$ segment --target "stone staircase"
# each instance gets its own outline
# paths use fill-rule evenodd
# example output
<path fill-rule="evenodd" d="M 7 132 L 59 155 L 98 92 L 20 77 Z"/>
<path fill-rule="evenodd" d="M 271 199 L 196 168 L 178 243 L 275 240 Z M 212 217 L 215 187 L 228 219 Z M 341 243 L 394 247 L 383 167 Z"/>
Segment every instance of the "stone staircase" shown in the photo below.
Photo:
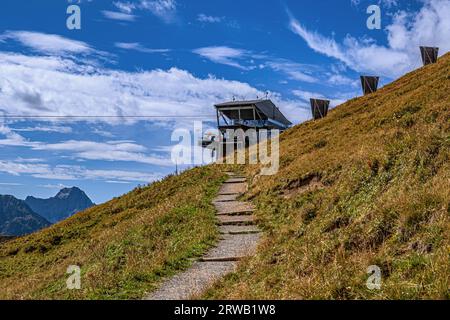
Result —
<path fill-rule="evenodd" d="M 221 237 L 217 245 L 206 254 L 193 264 L 191 268 L 165 281 L 157 291 L 145 298 L 149 300 L 181 300 L 190 299 L 201 294 L 210 287 L 218 280 L 222 278 L 227 274 L 233 272 L 241 259 L 251 256 L 255 253 L 260 237 L 260 231 L 256 224 L 255 218 L 253 214 L 255 209 L 252 205 L 246 202 L 239 201 L 238 198 L 247 191 L 247 182 L 245 177 L 241 177 L 233 173 L 228 173 L 230 177 L 222 186 L 217 196 L 213 201 L 213 203 L 217 211 L 217 222 Z"/>

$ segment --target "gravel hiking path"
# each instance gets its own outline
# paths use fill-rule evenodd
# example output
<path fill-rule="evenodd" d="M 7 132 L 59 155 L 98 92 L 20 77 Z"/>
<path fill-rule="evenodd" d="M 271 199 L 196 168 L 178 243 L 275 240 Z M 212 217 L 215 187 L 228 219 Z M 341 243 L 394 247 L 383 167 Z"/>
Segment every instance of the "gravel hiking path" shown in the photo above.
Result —
<path fill-rule="evenodd" d="M 231 177 L 222 186 L 217 196 L 213 201 L 213 203 L 217 211 L 217 223 L 221 236 L 218 244 L 202 257 L 197 260 L 189 269 L 176 275 L 169 279 L 165 280 L 157 291 L 145 297 L 146 300 L 187 300 L 200 295 L 215 283 L 226 275 L 236 270 L 240 260 L 254 254 L 260 238 L 260 231 L 256 225 L 254 215 L 253 217 L 254 208 L 251 204 L 236 200 L 247 191 L 247 185 L 246 178 L 238 176 L 233 173 L 228 173 Z"/>

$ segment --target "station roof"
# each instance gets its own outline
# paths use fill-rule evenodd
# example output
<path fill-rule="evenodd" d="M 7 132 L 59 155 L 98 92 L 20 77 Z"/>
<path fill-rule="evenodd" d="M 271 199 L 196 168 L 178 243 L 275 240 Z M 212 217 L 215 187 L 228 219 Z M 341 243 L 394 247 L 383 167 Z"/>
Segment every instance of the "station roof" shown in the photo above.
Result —
<path fill-rule="evenodd" d="M 239 114 L 237 110 L 250 107 L 255 107 L 264 120 L 271 119 L 283 124 L 283 125 L 288 126 L 292 125 L 292 124 L 275 105 L 271 100 L 249 100 L 247 101 L 234 101 L 215 105 L 216 109 L 221 112 L 230 119 L 235 120 L 239 120 Z M 240 115 L 242 120 L 253 120 L 254 118 L 253 112 L 247 111 L 241 111 Z"/>

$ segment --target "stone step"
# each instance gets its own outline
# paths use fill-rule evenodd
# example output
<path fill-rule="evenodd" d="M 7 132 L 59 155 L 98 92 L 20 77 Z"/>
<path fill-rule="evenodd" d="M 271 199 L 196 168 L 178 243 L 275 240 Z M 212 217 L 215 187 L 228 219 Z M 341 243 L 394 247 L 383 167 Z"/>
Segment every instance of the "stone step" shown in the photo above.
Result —
<path fill-rule="evenodd" d="M 231 220 L 230 221 L 226 221 L 220 222 L 217 224 L 220 226 L 252 226 L 257 224 L 253 221 L 232 220 Z"/>
<path fill-rule="evenodd" d="M 237 178 L 244 177 L 243 175 L 238 173 L 232 172 L 226 172 L 224 173 L 228 175 L 233 178 L 239 177 Z"/>
<path fill-rule="evenodd" d="M 224 198 L 217 198 L 219 200 L 216 200 L 212 202 L 214 204 L 231 202 L 236 201 L 239 195 L 237 194 L 232 194 L 228 195 L 223 195 Z M 225 198 L 226 197 L 231 197 L 229 198 Z"/>
<path fill-rule="evenodd" d="M 232 178 L 228 180 L 225 183 L 225 184 L 229 184 L 244 183 L 247 181 L 246 178 Z"/>
<path fill-rule="evenodd" d="M 229 195 L 220 195 L 216 197 L 213 201 L 214 204 L 219 203 L 234 202 L 238 198 L 239 194 L 231 194 Z"/>
<path fill-rule="evenodd" d="M 230 235 L 235 235 L 244 234 L 242 235 L 249 234 L 257 234 L 261 232 L 257 226 L 248 225 L 246 226 L 233 225 L 229 225 L 227 226 L 220 226 L 219 228 L 219 232 L 223 235 L 232 234 Z"/>
<path fill-rule="evenodd" d="M 216 246 L 210 249 L 204 256 L 199 259 L 194 260 L 191 267 L 185 271 L 178 274 L 165 281 L 159 289 L 152 294 L 148 295 L 146 299 L 153 300 L 185 300 L 197 298 L 217 281 L 232 272 L 236 271 L 240 260 L 246 257 L 250 257 L 256 253 L 258 243 L 261 237 L 260 231 L 256 225 L 255 216 L 252 214 L 255 209 L 251 204 L 244 202 L 237 201 L 238 197 L 247 191 L 247 186 L 246 179 L 240 175 L 229 172 L 230 179 L 222 185 L 218 195 L 212 202 L 218 211 L 217 216 L 219 228 L 220 236 Z"/>
<path fill-rule="evenodd" d="M 254 214 L 254 210 L 249 210 L 245 211 L 240 211 L 228 212 L 218 213 L 215 215 L 220 216 L 232 216 L 236 217 L 243 216 L 250 216 Z"/>
<path fill-rule="evenodd" d="M 219 201 L 215 203 L 215 205 L 218 210 L 228 208 L 243 208 L 241 207 L 249 208 L 253 208 L 255 207 L 247 202 L 246 202 L 235 200 L 230 201 L 222 202 Z"/>
<path fill-rule="evenodd" d="M 242 231 L 238 231 L 234 232 L 232 231 L 228 232 L 228 234 L 233 235 L 247 235 L 256 234 L 260 234 L 261 232 L 260 230 L 254 231 L 256 230 L 246 230 Z"/>
<path fill-rule="evenodd" d="M 210 258 L 202 258 L 198 261 L 203 262 L 235 262 L 239 261 L 243 259 L 243 257 L 214 257 Z"/>
<path fill-rule="evenodd" d="M 255 210 L 254 206 L 250 204 L 245 202 L 235 201 L 230 201 L 228 202 L 214 203 L 218 215 L 224 215 L 228 214 L 233 215 L 250 214 L 254 212 Z"/>
<path fill-rule="evenodd" d="M 238 193 L 232 192 L 223 191 L 219 192 L 219 195 L 222 196 L 235 196 L 236 198 L 242 195 L 244 193 Z"/>
<path fill-rule="evenodd" d="M 219 191 L 218 195 L 239 195 L 245 193 L 247 189 L 247 185 L 244 183 L 235 183 L 233 184 L 223 184 Z"/>
<path fill-rule="evenodd" d="M 255 223 L 255 219 L 253 215 L 243 216 L 221 215 L 223 216 L 217 216 L 217 217 L 219 221 L 219 225 L 223 226 L 228 225 L 254 225 Z"/>

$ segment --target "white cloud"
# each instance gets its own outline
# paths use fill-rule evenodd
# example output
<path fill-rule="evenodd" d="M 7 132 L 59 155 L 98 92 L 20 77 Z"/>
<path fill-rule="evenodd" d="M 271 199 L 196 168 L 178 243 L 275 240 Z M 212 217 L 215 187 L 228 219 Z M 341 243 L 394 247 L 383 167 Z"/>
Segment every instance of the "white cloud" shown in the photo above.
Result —
<path fill-rule="evenodd" d="M 154 14 L 155 16 L 159 17 L 165 21 L 168 22 L 172 21 L 175 12 L 177 7 L 176 0 L 140 0 L 140 8 L 145 9 L 143 10 L 148 10 Z"/>
<path fill-rule="evenodd" d="M 23 174 L 40 175 L 54 173 L 52 174 L 56 175 L 56 170 L 52 171 L 49 166 L 49 165 L 41 163 L 23 163 L 12 161 L 0 160 L 0 172 L 7 173 L 15 176 L 19 176 Z M 72 178 L 72 176 L 64 175 L 65 179 Z M 61 178 L 61 174 L 58 174 L 59 178 Z"/>
<path fill-rule="evenodd" d="M 249 70 L 254 67 L 245 66 L 237 61 L 245 58 L 248 60 L 249 54 L 246 50 L 238 49 L 225 46 L 213 46 L 211 47 L 206 47 L 200 48 L 193 50 L 194 53 L 199 55 L 212 61 L 212 62 L 226 65 L 238 68 L 244 70 Z"/>
<path fill-rule="evenodd" d="M 109 170 L 87 170 L 83 168 L 75 168 L 79 170 L 75 173 L 78 174 L 85 179 L 92 179 L 103 180 L 108 179 L 107 181 L 117 180 L 120 181 L 133 181 L 140 182 L 149 183 L 162 178 L 163 175 L 156 173 L 139 172 L 133 171 Z"/>
<path fill-rule="evenodd" d="M 0 36 L 3 40 L 10 39 L 20 42 L 24 46 L 28 47 L 36 51 L 47 54 L 65 54 L 69 53 L 78 54 L 82 53 L 86 54 L 94 51 L 87 43 L 80 41 L 69 39 L 58 35 L 27 31 L 7 31 Z"/>
<path fill-rule="evenodd" d="M 84 120 L 94 122 L 106 122 L 110 124 L 129 122 L 133 123 L 141 116 L 152 116 L 160 123 L 173 121 L 183 117 L 184 122 L 190 116 L 197 117 L 201 115 L 204 120 L 215 120 L 213 105 L 219 102 L 231 100 L 233 96 L 248 98 L 263 97 L 265 93 L 243 82 L 220 79 L 210 76 L 206 78 L 198 78 L 186 71 L 175 68 L 167 70 L 158 70 L 135 72 L 116 71 L 99 67 L 94 68 L 81 64 L 75 64 L 70 58 L 29 56 L 5 53 L 0 54 L 0 67 L 2 71 L 0 75 L 0 113 L 18 116 L 75 116 L 93 117 L 102 116 L 98 118 L 76 118 L 71 121 Z M 276 94 L 271 94 L 281 110 L 294 122 L 309 119 L 302 113 L 297 113 L 294 101 L 289 101 Z M 24 143 L 23 137 L 11 134 L 2 141 L 2 145 Z M 121 118 L 121 116 L 138 117 L 137 119 L 129 118 Z M 231 54 L 239 57 L 239 51 Z M 28 97 L 35 97 L 34 101 Z"/>
<path fill-rule="evenodd" d="M 293 32 L 297 34 L 304 39 L 310 48 L 316 51 L 327 55 L 327 56 L 336 58 L 342 61 L 347 64 L 351 63 L 350 62 L 342 50 L 340 45 L 333 39 L 327 38 L 316 32 L 308 30 L 297 21 L 293 18 L 291 18 L 290 23 L 290 27 Z"/>
<path fill-rule="evenodd" d="M 73 153 L 76 158 L 97 161 L 121 161 L 141 163 L 160 166 L 172 166 L 170 159 L 160 157 L 153 155 L 148 155 L 144 153 L 148 150 L 143 146 L 131 142 L 111 141 L 105 143 L 89 141 L 81 141 L 71 140 L 59 143 L 49 144 L 40 144 L 33 147 L 34 150 L 56 151 L 62 152 L 63 151 Z"/>
<path fill-rule="evenodd" d="M 118 12 L 106 10 L 103 10 L 102 13 L 106 18 L 114 20 L 125 21 L 131 22 L 136 20 L 137 17 L 134 15 L 122 12 Z"/>
<path fill-rule="evenodd" d="M 197 16 L 197 21 L 203 24 L 219 24 L 219 23 L 223 26 L 230 28 L 236 29 L 240 29 L 241 27 L 238 21 L 231 19 L 226 18 L 228 17 L 222 16 L 215 16 L 207 15 L 202 13 Z"/>
<path fill-rule="evenodd" d="M 0 182 L 0 186 L 21 186 L 24 184 L 16 183 Z"/>
<path fill-rule="evenodd" d="M 109 180 L 105 181 L 106 183 L 113 184 L 131 184 L 131 182 L 127 181 L 120 181 Z"/>
<path fill-rule="evenodd" d="M 446 0 L 424 0 L 425 4 L 417 14 L 404 11 L 400 11 L 395 15 L 393 23 L 387 27 L 389 44 L 391 48 L 409 53 L 410 55 L 417 52 L 417 47 L 421 45 L 430 46 L 439 46 L 442 54 L 450 51 L 450 1 Z"/>
<path fill-rule="evenodd" d="M 197 17 L 197 21 L 205 23 L 219 23 L 223 21 L 225 19 L 222 17 L 212 16 L 201 13 Z"/>
<path fill-rule="evenodd" d="M 161 178 L 160 174 L 135 171 L 109 170 L 93 170 L 80 166 L 71 166 L 63 165 L 53 166 L 43 163 L 21 163 L 14 161 L 10 161 L 0 160 L 0 172 L 7 173 L 15 176 L 28 175 L 36 178 L 67 181 L 74 180 L 85 180 L 124 181 L 147 182 L 152 182 Z"/>
<path fill-rule="evenodd" d="M 175 0 L 139 0 L 134 2 L 117 1 L 113 3 L 118 9 L 125 13 L 130 14 L 137 10 L 143 10 L 148 11 L 162 20 L 167 23 L 175 22 L 175 16 L 177 8 L 177 4 Z"/>
<path fill-rule="evenodd" d="M 55 125 L 51 126 L 38 126 L 34 127 L 18 128 L 12 128 L 13 131 L 22 132 L 45 132 L 52 133 L 50 132 L 57 133 L 63 133 L 65 134 L 70 133 L 73 131 L 71 127 L 65 126 L 58 126 Z"/>
<path fill-rule="evenodd" d="M 327 98 L 321 93 L 314 92 L 302 90 L 293 90 L 292 93 L 306 103 L 308 103 L 310 102 L 310 98 L 325 99 Z"/>
<path fill-rule="evenodd" d="M 175 68 L 167 70 L 157 70 L 138 72 L 129 72 L 98 68 L 92 69 L 78 65 L 75 70 L 73 60 L 53 57 L 33 57 L 5 53 L 0 55 L 0 88 L 0 112 L 12 115 L 29 116 L 37 115 L 42 116 L 147 116 L 166 117 L 169 121 L 178 116 L 194 116 L 203 115 L 207 118 L 214 115 L 213 105 L 219 101 L 229 101 L 235 94 L 250 97 L 262 96 L 261 92 L 245 83 L 211 77 L 200 79 L 186 71 Z M 97 118 L 92 121 L 102 121 L 122 123 L 125 119 Z M 42 70 L 39 66 L 40 60 L 46 66 Z"/>
<path fill-rule="evenodd" d="M 71 60 L 62 57 L 50 56 L 32 56 L 19 54 L 9 53 L 4 53 L 0 52 L 0 62 L 3 64 L 14 65 L 28 69 L 32 69 L 37 71 L 41 70 L 50 71 L 58 71 L 73 72 L 75 73 L 80 72 L 89 73 L 94 71 L 95 69 L 91 66 L 83 64 L 78 64 Z"/>
<path fill-rule="evenodd" d="M 166 153 L 170 154 L 171 153 L 173 149 L 173 145 L 168 145 L 170 146 L 159 146 L 152 148 L 153 151 L 158 152 Z M 186 130 L 189 130 L 187 127 Z"/>
<path fill-rule="evenodd" d="M 93 128 L 91 132 L 94 134 L 108 138 L 113 138 L 114 136 L 114 134 L 108 131 L 97 128 Z"/>
<path fill-rule="evenodd" d="M 71 57 L 41 56 L 32 56 L 10 53 L 0 53 L 0 115 L 52 117 L 58 116 L 83 118 L 64 119 L 70 121 L 106 122 L 109 124 L 134 123 L 142 116 L 150 116 L 159 123 L 176 121 L 177 119 L 202 116 L 204 120 L 214 121 L 215 117 L 213 105 L 219 102 L 231 100 L 233 96 L 251 99 L 264 96 L 265 93 L 243 82 L 219 79 L 212 75 L 205 78 L 199 78 L 184 70 L 173 68 L 166 70 L 156 70 L 136 72 L 118 71 L 80 61 L 76 61 Z M 264 67 L 268 67 L 266 59 L 274 61 L 267 57 L 242 50 L 224 47 L 197 49 L 197 53 L 215 61 L 251 69 L 255 66 L 240 66 L 241 60 L 249 59 L 250 64 L 257 63 L 253 60 L 264 60 Z M 280 108 L 293 122 L 306 120 L 303 113 L 297 113 L 298 102 L 283 99 L 280 95 L 272 93 L 272 97 Z M 36 148 L 36 142 L 29 141 L 11 131 L 4 140 L 0 140 L 3 145 L 25 145 Z M 309 81 L 307 68 L 302 69 L 300 64 L 296 70 L 286 70 L 294 78 Z M 124 155 L 120 158 L 130 158 L 141 161 L 149 160 L 139 155 Z M 132 49 L 141 48 L 139 44 L 122 44 L 122 47 Z M 83 156 L 93 158 L 94 154 L 85 152 Z M 114 151 L 116 156 L 119 150 L 109 150 Z"/>
<path fill-rule="evenodd" d="M 380 5 L 389 8 L 397 6 L 399 1 L 397 0 L 378 0 L 378 5 Z M 351 0 L 351 4 L 355 6 L 358 6 L 361 2 L 361 0 Z"/>
<path fill-rule="evenodd" d="M 45 184 L 43 185 L 38 185 L 38 187 L 49 189 L 56 189 L 58 190 L 66 188 L 70 188 L 71 187 L 63 184 Z"/>
<path fill-rule="evenodd" d="M 41 158 L 25 158 L 19 157 L 14 160 L 14 161 L 18 163 L 38 163 L 45 162 L 45 160 Z"/>
<path fill-rule="evenodd" d="M 113 5 L 119 9 L 120 11 L 125 12 L 129 14 L 133 12 L 136 8 L 136 4 L 129 2 L 115 1 L 117 2 L 113 2 Z"/>
<path fill-rule="evenodd" d="M 282 101 L 283 108 L 282 109 L 283 114 L 295 125 L 296 124 L 304 122 L 312 118 L 311 112 L 307 106 L 303 102 L 298 100 L 291 100 L 287 99 Z M 275 105 L 280 106 L 280 102 L 276 97 L 271 99 L 277 104 Z"/>
<path fill-rule="evenodd" d="M 446 0 L 425 0 L 423 6 L 420 11 L 415 13 L 400 11 L 395 14 L 393 22 L 386 27 L 388 35 L 388 46 L 377 45 L 373 39 L 357 39 L 347 34 L 342 43 L 307 29 L 292 16 L 290 20 L 290 29 L 304 39 L 310 48 L 317 52 L 341 61 L 351 68 L 359 72 L 368 72 L 391 78 L 395 78 L 419 66 L 421 62 L 419 52 L 419 45 L 439 46 L 441 54 L 448 52 L 450 48 L 450 22 L 448 18 L 450 14 L 450 2 Z"/>
<path fill-rule="evenodd" d="M 281 72 L 285 74 L 292 80 L 301 81 L 310 83 L 314 83 L 318 81 L 315 77 L 310 74 L 311 68 L 310 66 L 300 64 L 289 61 L 283 60 L 272 60 L 274 61 L 269 61 L 264 65 L 273 69 L 273 70 Z"/>
<path fill-rule="evenodd" d="M 143 46 L 139 43 L 133 42 L 135 43 L 121 42 L 116 42 L 115 45 L 116 47 L 127 50 L 132 50 L 145 53 L 166 53 L 171 51 L 168 49 L 155 49 L 147 48 Z"/>
<path fill-rule="evenodd" d="M 359 78 L 358 80 L 352 79 L 348 77 L 341 74 L 330 74 L 328 77 L 327 82 L 332 85 L 337 86 L 346 86 L 357 87 L 360 85 Z"/>
<path fill-rule="evenodd" d="M 147 148 L 132 141 L 114 141 L 100 142 L 72 140 L 55 143 L 50 143 L 35 141 L 31 141 L 19 135 L 9 128 L 0 124 L 0 135 L 4 135 L 6 138 L 0 140 L 0 146 L 4 146 L 23 147 L 38 151 L 64 152 L 72 155 L 73 158 L 86 160 L 101 161 L 112 161 L 133 162 L 161 166 L 172 166 L 171 162 L 169 158 L 165 158 L 154 155 L 150 155 L 146 154 Z"/>
<path fill-rule="evenodd" d="M 0 139 L 0 145 L 7 146 L 28 146 L 28 141 L 20 135 L 16 133 L 12 130 L 0 122 L 0 135 L 2 135 L 6 137 L 4 139 Z"/>
<path fill-rule="evenodd" d="M 193 52 L 213 62 L 239 68 L 239 69 L 248 71 L 258 68 L 262 69 L 267 67 L 277 72 L 280 72 L 286 75 L 292 80 L 313 83 L 319 81 L 310 73 L 316 68 L 310 65 L 299 64 L 285 59 L 275 59 L 263 54 L 256 54 L 250 51 L 224 46 L 213 46 L 211 47 L 206 47 L 193 50 Z M 257 61 L 260 63 L 257 66 Z"/>

